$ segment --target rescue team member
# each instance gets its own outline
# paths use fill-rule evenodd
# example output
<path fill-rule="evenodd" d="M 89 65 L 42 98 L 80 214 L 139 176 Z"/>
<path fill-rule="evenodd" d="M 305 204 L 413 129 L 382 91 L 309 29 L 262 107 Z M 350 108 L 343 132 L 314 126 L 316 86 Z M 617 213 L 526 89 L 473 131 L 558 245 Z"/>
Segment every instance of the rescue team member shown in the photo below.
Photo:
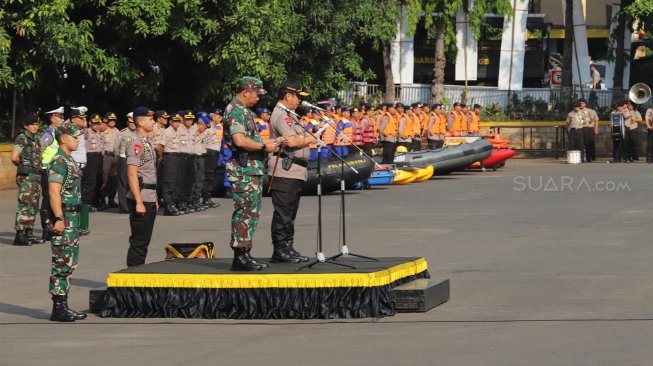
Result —
<path fill-rule="evenodd" d="M 165 204 L 164 216 L 178 216 L 183 213 L 176 207 L 177 198 L 179 193 L 176 187 L 176 183 L 179 170 L 179 166 L 181 161 L 179 134 L 178 130 L 182 119 L 180 113 L 172 113 L 170 117 L 170 126 L 164 132 L 157 149 L 158 162 L 161 164 L 163 170 L 162 175 L 162 179 L 159 183 L 163 185 L 162 189 L 164 206 Z M 183 211 L 184 215 L 187 212 Z"/>
<path fill-rule="evenodd" d="M 397 146 L 404 146 L 408 151 L 412 141 L 411 137 L 412 133 L 412 118 L 408 118 L 405 112 L 405 107 L 401 102 L 396 104 L 397 115 L 399 116 L 397 120 L 398 126 L 398 139 Z"/>
<path fill-rule="evenodd" d="M 478 104 L 473 104 L 473 110 L 468 113 L 466 121 L 467 125 L 466 128 L 468 136 L 479 136 L 480 130 L 480 115 L 482 108 L 482 106 Z"/>
<path fill-rule="evenodd" d="M 47 175 L 48 185 L 52 215 L 48 221 L 52 235 L 51 247 L 52 251 L 52 265 L 49 286 L 49 291 L 52 296 L 53 306 L 50 321 L 71 322 L 87 318 L 84 312 L 77 312 L 68 308 L 67 300 L 70 287 L 71 277 L 77 265 L 79 254 L 79 238 L 80 214 L 82 205 L 81 196 L 81 171 L 70 155 L 78 146 L 80 133 L 75 124 L 69 123 L 57 125 L 54 134 L 59 148 L 49 163 Z"/>
<path fill-rule="evenodd" d="M 270 139 L 270 130 L 269 126 L 270 112 L 267 108 L 257 108 L 256 113 L 258 117 L 254 119 L 256 124 L 257 130 L 260 136 L 265 139 Z"/>
<path fill-rule="evenodd" d="M 366 103 L 361 106 L 365 108 L 366 113 L 361 116 L 360 121 L 360 127 L 362 131 L 362 140 L 363 144 L 362 148 L 363 152 L 371 157 L 373 148 L 375 147 L 377 135 L 376 134 L 376 111 L 370 103 Z M 326 129 L 325 132 L 326 135 Z"/>
<path fill-rule="evenodd" d="M 409 146 L 410 150 L 415 151 L 421 151 L 421 115 L 419 114 L 421 111 L 419 103 L 413 103 L 406 113 L 407 117 L 412 120 L 412 128 L 411 141 Z"/>
<path fill-rule="evenodd" d="M 212 208 L 216 208 L 221 205 L 218 203 L 214 203 L 211 199 L 215 177 L 215 173 L 217 162 L 221 147 L 222 135 L 222 125 L 219 126 L 220 130 L 219 135 L 216 129 L 217 120 L 214 113 L 210 113 L 208 117 L 210 122 L 205 132 L 204 142 L 204 146 L 206 150 L 206 154 L 204 162 L 204 180 L 202 194 L 202 201 L 203 205 Z"/>
<path fill-rule="evenodd" d="M 629 142 L 628 144 L 630 148 L 630 161 L 639 161 L 638 152 L 638 144 L 639 140 L 638 135 L 638 124 L 643 122 L 642 116 L 635 108 L 635 103 L 632 101 L 628 101 L 628 109 L 630 110 L 631 116 L 630 125 L 628 126 L 629 130 Z"/>
<path fill-rule="evenodd" d="M 87 162 L 84 174 L 82 200 L 83 204 L 89 205 L 89 212 L 94 212 L 98 210 L 94 204 L 99 197 L 96 197 L 97 186 L 99 188 L 98 179 L 101 175 L 102 170 L 104 146 L 102 137 L 100 131 L 100 126 L 102 119 L 99 114 L 95 113 L 90 116 L 90 128 L 86 129 L 84 135 L 86 143 L 86 150 Z"/>
<path fill-rule="evenodd" d="M 430 114 L 431 110 L 429 105 L 420 103 L 421 107 L 421 116 L 422 120 L 421 131 L 422 129 L 421 138 L 422 142 L 421 147 L 427 149 L 429 148 L 428 139 L 428 123 L 429 125 L 431 115 Z"/>
<path fill-rule="evenodd" d="M 436 149 L 440 147 L 440 116 L 439 112 L 442 104 L 433 104 L 429 115 L 429 119 L 427 127 L 427 136 L 429 145 L 429 149 Z"/>
<path fill-rule="evenodd" d="M 314 118 L 315 116 L 314 112 L 310 109 L 304 109 L 304 116 L 300 120 L 300 124 L 302 124 L 307 131 L 314 133 L 318 131 L 321 126 L 319 122 Z M 318 156 L 317 147 L 317 143 L 313 143 L 309 145 L 310 152 L 308 160 L 317 160 Z"/>
<path fill-rule="evenodd" d="M 127 137 L 127 143 L 125 149 L 129 190 L 126 196 L 129 214 L 131 233 L 127 255 L 126 263 L 128 267 L 143 265 L 146 258 L 158 209 L 156 161 L 154 149 L 150 135 L 154 130 L 154 112 L 145 107 L 139 107 L 132 111 L 135 130 L 131 136 Z"/>
<path fill-rule="evenodd" d="M 225 109 L 224 138 L 226 143 L 234 154 L 226 163 L 226 174 L 233 187 L 233 195 L 234 209 L 231 221 L 231 236 L 230 247 L 235 251 L 231 269 L 236 270 L 250 271 L 259 270 L 268 266 L 265 262 L 258 261 L 252 257 L 250 253 L 252 246 L 254 233 L 258 223 L 262 199 L 262 177 L 264 173 L 263 161 L 266 154 L 273 151 L 275 147 L 275 140 L 262 139 L 258 133 L 253 114 L 250 109 L 259 101 L 259 95 L 266 94 L 261 79 L 245 75 L 241 80 L 239 88 L 236 95 Z"/>
<path fill-rule="evenodd" d="M 117 187 L 117 168 L 119 152 L 119 147 L 120 131 L 115 127 L 117 120 L 116 114 L 112 112 L 108 112 L 105 116 L 106 129 L 102 133 L 104 144 L 103 167 L 103 182 L 101 187 L 100 200 L 100 206 L 104 209 L 118 207 L 115 198 Z M 104 198 L 108 198 L 108 205 Z"/>
<path fill-rule="evenodd" d="M 351 123 L 349 119 L 350 115 L 349 107 L 339 107 L 340 115 L 336 119 L 337 122 L 336 127 L 336 132 L 334 144 L 335 151 L 338 156 L 343 157 L 349 155 L 349 147 L 352 143 L 353 133 L 353 128 Z"/>
<path fill-rule="evenodd" d="M 39 201 L 41 194 L 41 149 L 38 139 L 37 134 L 39 127 L 39 118 L 35 115 L 24 116 L 23 123 L 25 131 L 20 134 L 16 137 L 11 155 L 11 160 L 13 164 L 17 166 L 16 183 L 18 186 L 18 206 L 16 210 L 15 225 L 16 234 L 13 245 L 30 246 L 33 244 L 42 244 L 46 242 L 41 238 L 37 238 L 33 236 L 33 231 L 36 214 L 39 208 Z"/>
<path fill-rule="evenodd" d="M 585 115 L 588 121 L 588 125 L 583 128 L 584 135 L 584 139 L 586 154 L 585 154 L 587 162 L 596 161 L 595 141 L 595 137 L 598 133 L 598 126 L 599 118 L 597 113 L 593 109 L 587 108 L 587 102 L 584 98 L 578 99 L 581 103 L 581 110 Z"/>
<path fill-rule="evenodd" d="M 287 141 L 283 147 L 280 155 L 281 159 L 278 167 L 271 166 L 270 171 L 274 173 L 274 180 L 271 185 L 271 197 L 274 210 L 271 227 L 271 235 L 274 248 L 271 260 L 272 263 L 289 262 L 296 263 L 302 261 L 308 261 L 308 257 L 300 254 L 294 248 L 295 221 L 299 206 L 303 183 L 307 178 L 307 160 L 309 156 L 309 144 L 317 142 L 315 138 L 294 123 L 292 117 L 280 107 L 296 110 L 300 102 L 300 97 L 306 97 L 310 95 L 303 90 L 302 84 L 296 79 L 287 79 L 280 86 L 277 97 L 278 102 L 273 111 L 270 119 L 271 135 L 274 138 L 286 137 Z M 338 132 L 347 133 L 348 126 Z M 319 139 L 320 135 L 315 135 Z"/>
<path fill-rule="evenodd" d="M 646 158 L 647 158 L 646 162 L 650 164 L 653 163 L 653 152 L 652 154 L 653 148 L 653 108 L 649 108 L 646 112 L 645 117 L 646 121 L 647 135 L 647 143 Z"/>
<path fill-rule="evenodd" d="M 335 129 L 333 113 L 333 109 L 330 105 L 325 103 L 317 106 L 325 110 L 322 116 L 323 122 L 330 125 L 330 127 L 326 128 L 323 132 L 321 139 L 325 146 L 321 150 L 321 158 L 331 158 L 333 153 L 329 150 L 333 150 L 334 148 L 333 144 L 335 143 L 336 130 Z"/>
<path fill-rule="evenodd" d="M 362 150 L 363 146 L 363 132 L 360 120 L 364 115 L 359 108 L 353 108 L 351 111 L 350 123 L 352 127 L 352 145 L 355 146 L 349 154 L 359 154 L 359 150 Z"/>
<path fill-rule="evenodd" d="M 379 138 L 382 143 L 383 153 L 383 164 L 392 164 L 394 161 L 395 152 L 397 144 L 398 130 L 399 132 L 397 119 L 400 117 L 394 105 L 389 103 L 384 103 L 383 105 L 388 111 L 380 113 L 382 115 L 379 127 Z"/>
<path fill-rule="evenodd" d="M 620 163 L 623 155 L 624 160 L 629 163 L 629 156 L 628 139 L 627 137 L 629 129 L 626 126 L 626 136 L 622 136 L 619 138 L 612 137 L 613 145 L 613 163 Z M 622 101 L 617 104 L 617 109 L 612 111 L 611 114 L 622 114 L 624 119 L 624 125 L 629 127 L 631 115 L 629 110 L 627 107 L 627 101 Z"/>
<path fill-rule="evenodd" d="M 194 213 L 196 211 L 190 203 L 190 196 L 195 179 L 194 170 L 194 156 L 193 145 L 194 131 L 193 124 L 195 117 L 191 110 L 187 110 L 183 112 L 183 119 L 182 124 L 178 130 L 180 160 L 178 173 L 175 188 L 178 192 L 177 202 L 177 206 L 181 212 Z"/>
<path fill-rule="evenodd" d="M 456 102 L 452 105 L 454 109 L 450 111 L 447 117 L 447 129 L 453 136 L 455 132 L 461 133 L 462 128 L 462 120 L 463 118 L 461 112 L 462 108 L 460 102 Z"/>
<path fill-rule="evenodd" d="M 165 110 L 159 110 L 154 113 L 154 119 L 156 123 L 150 137 L 152 138 L 152 144 L 155 151 L 158 151 L 158 146 L 161 140 L 163 133 L 167 127 L 170 116 Z M 157 158 L 157 196 L 159 200 L 159 206 L 163 208 L 162 193 L 162 174 L 163 170 L 160 163 Z"/>
<path fill-rule="evenodd" d="M 577 100 L 574 104 L 574 110 L 567 114 L 567 123 L 569 127 L 569 151 L 576 150 L 580 151 L 582 164 L 586 162 L 584 155 L 584 149 L 585 151 L 584 142 L 583 125 L 587 123 L 585 119 L 585 114 L 580 111 L 581 107 L 581 102 Z"/>
<path fill-rule="evenodd" d="M 117 140 L 119 153 L 118 168 L 118 172 L 117 176 L 118 184 L 119 213 L 124 214 L 129 213 L 129 208 L 127 202 L 127 193 L 129 190 L 129 186 L 127 172 L 127 159 L 126 152 L 127 144 L 131 137 L 133 137 L 135 133 L 136 127 L 133 117 L 133 112 L 130 112 L 127 116 L 127 127 L 120 131 L 121 138 Z"/>
<path fill-rule="evenodd" d="M 41 180 L 42 193 L 40 213 L 42 231 L 43 229 L 42 237 L 45 241 L 49 241 L 52 237 L 50 232 L 46 230 L 46 221 L 50 218 L 52 214 L 49 197 L 48 182 L 48 174 L 49 164 L 59 149 L 59 145 L 55 137 L 55 129 L 64 122 L 64 108 L 60 107 L 45 113 L 49 118 L 50 125 L 45 129 L 41 135 L 39 142 L 42 151 L 41 162 L 42 175 Z"/>

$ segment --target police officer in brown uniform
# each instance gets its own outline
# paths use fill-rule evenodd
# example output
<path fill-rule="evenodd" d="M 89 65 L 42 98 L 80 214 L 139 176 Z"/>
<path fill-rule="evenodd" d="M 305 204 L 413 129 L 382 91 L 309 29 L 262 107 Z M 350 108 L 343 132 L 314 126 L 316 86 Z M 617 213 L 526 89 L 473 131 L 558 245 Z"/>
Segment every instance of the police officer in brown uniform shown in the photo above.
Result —
<path fill-rule="evenodd" d="M 127 170 L 129 189 L 127 196 L 130 218 L 131 235 L 129 239 L 129 246 L 126 263 L 128 267 L 138 266 L 144 264 L 152 234 L 158 208 L 156 192 L 157 179 L 156 168 L 156 156 L 149 135 L 154 129 L 153 111 L 143 107 L 138 107 L 133 112 L 133 118 L 137 129 L 128 139 L 126 147 Z"/>
<path fill-rule="evenodd" d="M 158 183 L 163 185 L 162 190 L 163 196 L 163 200 L 165 207 L 164 216 L 177 216 L 183 213 L 177 209 L 176 204 L 178 195 L 178 191 L 175 187 L 181 159 L 179 136 L 179 129 L 182 118 L 179 113 L 172 113 L 170 119 L 170 126 L 164 132 L 157 148 L 158 161 L 161 165 L 163 171 L 161 175 L 162 179 Z"/>
<path fill-rule="evenodd" d="M 653 108 L 649 108 L 646 112 L 645 117 L 646 126 L 647 130 L 647 143 L 646 158 L 647 158 L 646 162 L 650 164 L 653 163 Z"/>
<path fill-rule="evenodd" d="M 202 196 L 203 200 L 202 203 L 206 206 L 213 208 L 219 207 L 220 203 L 212 202 L 211 198 L 215 179 L 215 172 L 219 155 L 220 154 L 222 135 L 222 126 L 219 126 L 220 130 L 220 135 L 216 129 L 216 124 L 219 116 L 214 114 L 210 114 L 211 123 L 204 133 L 204 141 L 206 152 L 204 170 L 204 180 Z"/>
<path fill-rule="evenodd" d="M 107 129 L 101 134 L 104 142 L 103 171 L 103 181 L 102 185 L 100 205 L 106 208 L 114 208 L 118 206 L 115 200 L 117 185 L 117 168 L 119 151 L 119 147 L 120 131 L 115 127 L 117 118 L 114 112 L 108 112 L 105 116 L 105 121 L 107 125 Z M 108 206 L 104 199 L 108 196 Z"/>
<path fill-rule="evenodd" d="M 103 158 L 104 145 L 100 130 L 100 124 L 102 120 L 99 114 L 95 113 L 90 116 L 90 128 L 87 128 L 84 134 L 86 145 L 87 164 L 84 172 L 82 200 L 83 204 L 89 205 L 89 211 L 93 212 L 97 211 L 97 207 L 93 206 L 100 197 L 96 197 L 96 187 L 100 185 L 98 182 L 98 177 L 101 177 Z"/>
<path fill-rule="evenodd" d="M 408 128 L 412 128 L 412 124 L 408 123 L 408 121 L 405 112 L 406 112 L 403 103 L 396 103 L 395 108 L 397 112 L 397 118 L 396 118 L 398 126 L 398 135 L 397 146 L 404 146 L 408 150 L 410 150 L 410 145 L 412 142 L 412 131 L 409 131 Z"/>
<path fill-rule="evenodd" d="M 195 134 L 193 137 L 193 149 L 195 157 L 194 164 L 194 171 L 195 177 L 189 204 L 197 211 L 205 211 L 208 207 L 203 205 L 200 201 L 202 194 L 204 182 L 204 172 L 206 149 L 204 140 L 206 137 L 204 133 L 207 129 L 207 125 L 211 124 L 207 112 L 198 112 L 198 119 L 195 125 Z"/>
<path fill-rule="evenodd" d="M 587 108 L 587 102 L 584 98 L 578 99 L 581 103 L 581 110 L 585 115 L 588 122 L 583 129 L 584 133 L 584 139 L 586 154 L 586 162 L 596 161 L 595 140 L 595 135 L 598 134 L 598 122 L 599 120 L 598 115 L 594 109 Z"/>
<path fill-rule="evenodd" d="M 567 123 L 569 127 L 569 150 L 579 150 L 581 155 L 581 160 L 584 164 L 586 161 L 584 155 L 585 146 L 584 145 L 584 139 L 583 126 L 588 123 L 585 118 L 585 114 L 581 110 L 581 102 L 577 100 L 574 104 L 574 110 L 567 114 Z"/>
<path fill-rule="evenodd" d="M 195 133 L 195 129 L 193 125 L 195 117 L 191 110 L 185 110 L 183 116 L 183 124 L 178 128 L 179 145 L 181 155 L 176 185 L 178 191 L 177 206 L 181 212 L 192 213 L 196 211 L 190 203 L 190 198 L 195 179 L 195 175 L 194 171 L 195 165 L 195 157 L 193 148 L 193 144 Z"/>
<path fill-rule="evenodd" d="M 119 212 L 123 214 L 129 213 L 129 208 L 127 204 L 127 193 L 129 190 L 127 175 L 127 164 L 126 149 L 129 138 L 134 136 L 136 128 L 132 111 L 127 116 L 127 128 L 120 131 L 122 137 L 118 140 L 119 148 L 118 175 L 117 173 L 118 184 Z"/>
<path fill-rule="evenodd" d="M 302 261 L 308 261 L 308 257 L 302 255 L 294 249 L 294 231 L 295 221 L 299 206 L 303 183 L 307 178 L 307 162 L 310 155 L 309 145 L 318 142 L 303 128 L 294 122 L 293 118 L 282 107 L 295 111 L 300 102 L 300 98 L 310 95 L 303 90 L 302 84 L 298 80 L 288 79 L 282 83 L 278 92 L 278 101 L 271 115 L 270 122 L 271 138 L 275 139 L 284 136 L 288 139 L 282 150 L 277 164 L 272 163 L 268 171 L 274 173 L 274 179 L 271 185 L 271 197 L 274 209 L 271 227 L 271 235 L 274 248 L 271 263 L 285 262 L 296 263 Z"/>
<path fill-rule="evenodd" d="M 159 110 L 154 113 L 155 127 L 150 137 L 152 138 L 152 143 L 155 150 L 158 150 L 158 146 L 161 140 L 163 133 L 168 125 L 168 120 L 171 116 L 164 110 Z M 157 183 L 158 181 L 157 190 L 157 195 L 159 202 L 160 207 L 162 207 L 162 177 L 161 175 L 163 170 L 160 163 L 157 158 Z"/>
<path fill-rule="evenodd" d="M 639 161 L 638 155 L 638 144 L 639 140 L 638 135 L 638 124 L 643 122 L 642 116 L 635 108 L 636 104 L 632 101 L 628 101 L 628 108 L 631 114 L 630 125 L 625 126 L 629 129 L 629 137 L 630 157 L 631 161 Z"/>

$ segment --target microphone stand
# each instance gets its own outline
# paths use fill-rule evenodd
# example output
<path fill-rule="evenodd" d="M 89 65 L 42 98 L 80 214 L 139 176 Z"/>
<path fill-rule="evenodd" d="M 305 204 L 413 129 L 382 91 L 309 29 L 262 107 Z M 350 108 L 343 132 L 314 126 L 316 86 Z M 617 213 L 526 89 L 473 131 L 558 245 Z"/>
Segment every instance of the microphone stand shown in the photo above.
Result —
<path fill-rule="evenodd" d="M 346 242 L 346 230 L 345 207 L 345 191 L 344 168 L 344 163 L 341 167 L 341 187 L 340 191 L 341 195 L 341 203 L 342 225 L 342 246 L 340 246 L 340 253 L 326 259 L 335 261 L 335 260 L 342 256 L 349 255 L 369 260 L 378 261 L 378 259 L 353 253 L 350 253 Z M 341 134 L 353 146 L 372 163 L 380 168 L 382 167 L 377 163 L 357 146 L 345 135 Z M 321 120 L 326 122 L 319 110 L 315 109 L 316 113 L 320 118 Z M 327 124 L 332 128 L 337 132 L 338 132 L 337 128 L 330 124 Z M 337 155 L 338 156 L 343 163 L 345 161 Z"/>
<path fill-rule="evenodd" d="M 322 181 L 321 164 L 321 150 L 322 146 L 326 147 L 330 152 L 341 160 L 343 168 L 344 170 L 344 165 L 346 165 L 355 172 L 359 173 L 332 150 L 325 145 L 317 136 L 310 131 L 306 130 L 290 112 L 286 111 L 289 117 L 294 123 L 296 125 L 300 127 L 306 132 L 316 139 L 318 147 L 318 167 L 317 165 L 318 183 L 317 191 L 318 197 L 318 250 L 316 254 L 316 260 L 301 267 L 295 270 L 299 271 L 305 268 L 311 268 L 318 264 L 325 264 L 326 261 L 331 261 L 331 258 L 326 259 L 323 252 L 322 229 L 322 189 L 321 185 Z M 336 262 L 331 262 L 332 264 L 353 269 L 357 268 L 353 266 Z"/>

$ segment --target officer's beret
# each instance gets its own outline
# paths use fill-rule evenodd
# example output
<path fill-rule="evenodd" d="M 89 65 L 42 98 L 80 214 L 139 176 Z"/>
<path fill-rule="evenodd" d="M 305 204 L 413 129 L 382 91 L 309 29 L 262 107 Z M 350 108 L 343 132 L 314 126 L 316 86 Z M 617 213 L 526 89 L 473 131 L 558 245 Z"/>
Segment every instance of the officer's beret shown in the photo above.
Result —
<path fill-rule="evenodd" d="M 154 114 L 155 113 L 148 108 L 146 107 L 138 107 L 131 113 L 133 113 L 132 116 L 133 118 L 147 116 L 153 116 Z"/>
<path fill-rule="evenodd" d="M 71 136 L 76 137 L 80 136 L 80 132 L 76 125 L 73 123 L 63 123 L 55 128 L 55 137 L 58 137 L 65 134 Z"/>
<path fill-rule="evenodd" d="M 39 122 L 39 117 L 36 115 L 28 115 L 23 118 L 23 124 L 26 125 L 38 124 Z"/>

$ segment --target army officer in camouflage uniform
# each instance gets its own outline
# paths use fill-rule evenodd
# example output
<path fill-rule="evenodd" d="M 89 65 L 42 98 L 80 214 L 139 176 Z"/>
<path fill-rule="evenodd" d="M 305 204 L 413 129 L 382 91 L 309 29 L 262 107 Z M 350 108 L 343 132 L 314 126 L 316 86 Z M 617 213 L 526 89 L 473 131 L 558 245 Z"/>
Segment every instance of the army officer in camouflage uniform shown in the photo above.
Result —
<path fill-rule="evenodd" d="M 264 173 L 264 161 L 266 153 L 274 151 L 276 140 L 262 139 L 258 133 L 254 120 L 254 114 L 250 109 L 259 101 L 259 95 L 266 93 L 260 79 L 247 76 L 242 78 L 237 94 L 225 109 L 224 122 L 225 129 L 224 134 L 225 142 L 234 155 L 226 162 L 226 172 L 233 189 L 234 209 L 231 222 L 231 246 L 234 251 L 234 258 L 231 270 L 239 270 L 252 271 L 267 267 L 267 263 L 257 261 L 250 254 L 254 232 L 257 225 L 261 206 L 262 194 L 262 185 L 261 178 Z"/>
<path fill-rule="evenodd" d="M 34 244 L 43 244 L 45 241 L 41 238 L 37 238 L 33 237 L 33 229 L 36 215 L 39 205 L 39 199 L 41 195 L 41 150 L 37 135 L 39 124 L 39 116 L 29 115 L 24 118 L 24 123 L 25 131 L 16 137 L 11 157 L 12 163 L 17 166 L 16 182 L 18 186 L 18 204 L 15 223 L 16 236 L 13 244 L 28 246 Z"/>
<path fill-rule="evenodd" d="M 86 313 L 76 312 L 68 308 L 67 299 L 72 274 L 77 265 L 79 253 L 79 236 L 80 214 L 82 206 L 81 197 L 81 171 L 70 154 L 78 148 L 80 132 L 74 123 L 65 123 L 56 127 L 54 135 L 60 147 L 50 162 L 48 173 L 48 188 L 53 216 L 49 221 L 52 226 L 52 265 L 49 288 L 53 301 L 53 308 L 50 321 L 70 322 L 86 318 Z"/>

